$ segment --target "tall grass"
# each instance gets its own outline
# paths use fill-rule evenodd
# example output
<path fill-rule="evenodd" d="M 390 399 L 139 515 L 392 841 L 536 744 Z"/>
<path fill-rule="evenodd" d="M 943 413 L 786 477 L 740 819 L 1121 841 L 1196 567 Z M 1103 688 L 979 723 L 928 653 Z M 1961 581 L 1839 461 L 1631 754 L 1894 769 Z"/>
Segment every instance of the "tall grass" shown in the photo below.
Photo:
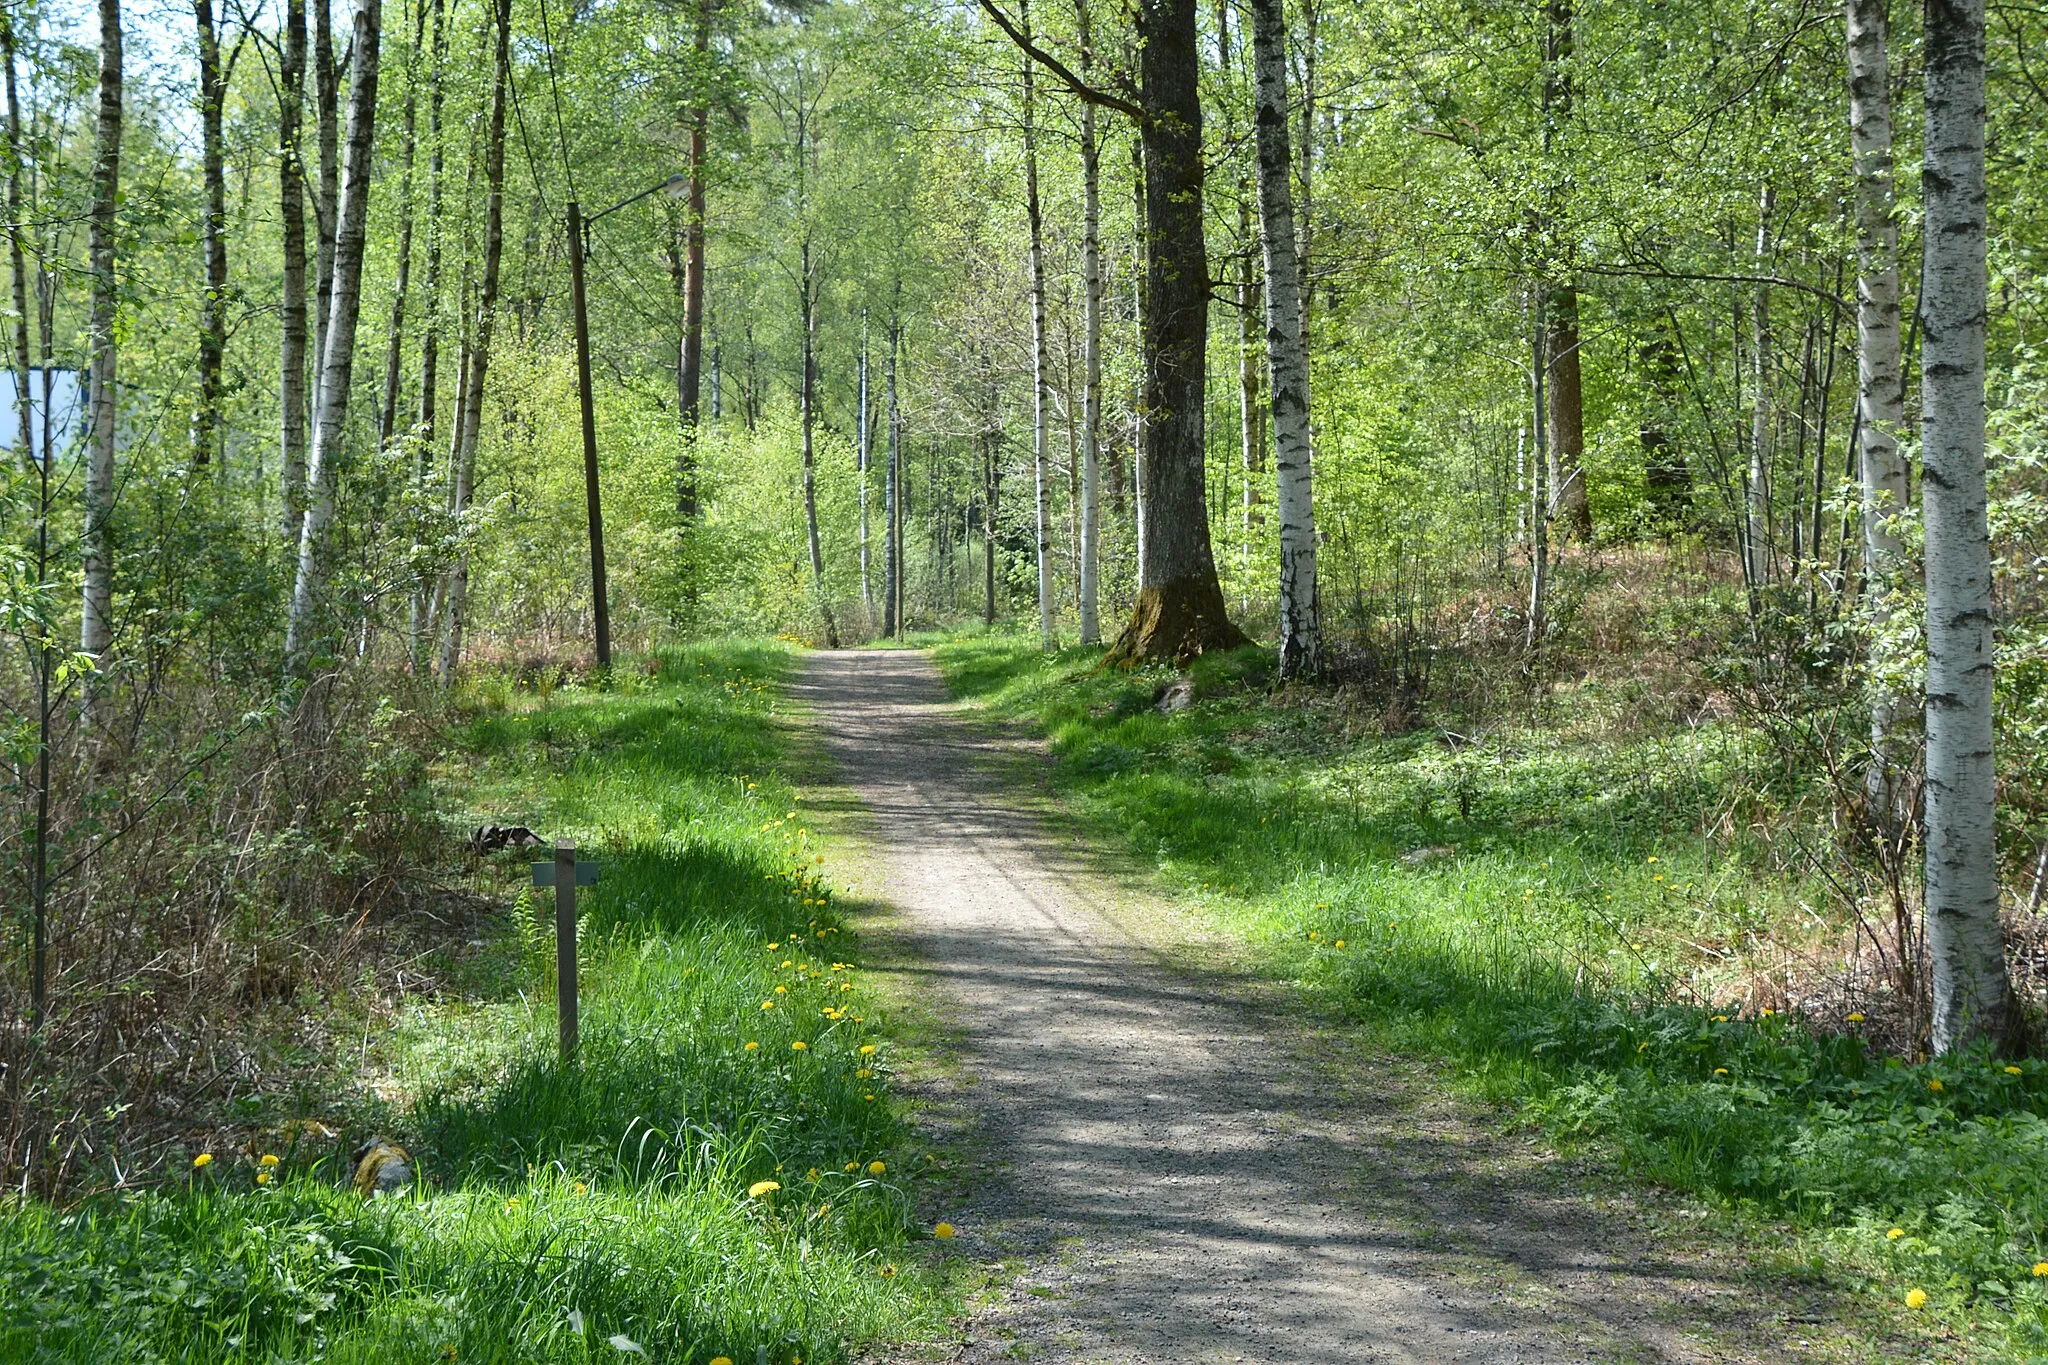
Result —
<path fill-rule="evenodd" d="M 1076 817 L 1259 946 L 1265 962 L 1396 1049 L 1446 1064 L 1447 1078 L 1568 1140 L 1595 1145 L 1633 1174 L 1808 1228 L 1837 1271 L 1898 1300 L 1921 1288 L 1938 1311 L 1981 1312 L 2032 1346 L 2048 1336 L 2048 1065 L 1970 1054 L 1919 1063 L 1888 1056 L 1867 1041 L 1852 1003 L 1816 1014 L 1758 979 L 1779 932 L 1798 933 L 1807 893 L 1748 854 L 1774 830 L 1708 841 L 1701 830 L 1719 812 L 1773 808 L 1772 776 L 1732 727 L 1616 738 L 1572 721 L 1491 737 L 1379 733 L 1324 695 L 1268 693 L 1256 652 L 1204 659 L 1195 666 L 1196 704 L 1168 716 L 1151 704 L 1164 676 L 1096 672 L 1092 650 L 1045 657 L 1030 643 L 980 635 L 941 643 L 936 655 L 952 689 L 1049 736 L 1066 805 Z"/>
<path fill-rule="evenodd" d="M 789 778 L 789 737 L 775 713 L 789 652 L 774 646 L 707 646 L 660 655 L 657 676 L 622 675 L 614 690 L 519 689 L 503 678 L 478 683 L 442 774 L 459 825 L 512 815 L 601 859 L 604 880 L 581 901 L 582 1040 L 574 1066 L 555 1060 L 551 929 L 517 891 L 523 860 L 484 875 L 509 908 L 471 953 L 434 966 L 469 990 L 408 1011 L 367 1054 L 388 1130 L 415 1154 L 422 1180 L 407 1198 L 365 1201 L 344 1188 L 345 1163 L 316 1142 L 266 1168 L 260 1151 L 217 1153 L 182 1186 L 60 1209 L 29 1200 L 0 1210 L 0 1359 L 50 1361 L 581 1361 L 631 1358 L 634 1346 L 663 1362 L 838 1360 L 866 1342 L 918 1335 L 938 1320 L 938 1288 L 917 1249 L 907 1174 L 920 1154 L 888 1101 L 889 1059 Z"/>

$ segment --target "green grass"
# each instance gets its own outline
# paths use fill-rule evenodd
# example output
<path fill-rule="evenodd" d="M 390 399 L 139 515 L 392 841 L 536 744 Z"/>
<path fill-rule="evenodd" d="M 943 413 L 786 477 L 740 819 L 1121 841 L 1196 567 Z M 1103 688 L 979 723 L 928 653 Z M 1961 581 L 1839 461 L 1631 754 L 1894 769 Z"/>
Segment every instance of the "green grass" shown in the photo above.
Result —
<path fill-rule="evenodd" d="M 791 654 L 781 647 L 724 645 L 664 653 L 658 679 L 623 674 L 614 690 L 522 693 L 500 678 L 473 686 L 474 716 L 454 739 L 444 785 L 468 822 L 514 816 L 601 858 L 605 878 L 581 900 L 582 1040 L 575 1067 L 555 1061 L 552 932 L 518 888 L 526 867 L 516 854 L 485 878 L 508 908 L 472 950 L 460 944 L 432 966 L 464 989 L 416 1006 L 367 1055 L 385 1102 L 380 1121 L 417 1156 L 423 1180 L 413 1196 L 366 1202 L 345 1189 L 345 1164 L 325 1143 L 285 1148 L 271 1184 L 251 1155 L 219 1154 L 182 1188 L 96 1199 L 66 1210 L 29 1202 L 0 1209 L 0 1359 L 34 1361 L 574 1362 L 637 1359 L 614 1336 L 665 1362 L 839 1361 L 866 1342 L 917 1336 L 938 1324 L 943 1286 L 913 1213 L 909 1173 L 923 1156 L 889 1100 L 891 1042 L 878 1028 L 790 781 L 789 734 L 775 713 Z"/>
<path fill-rule="evenodd" d="M 1197 661 L 1195 705 L 1164 716 L 1151 703 L 1168 674 L 1097 672 L 1094 650 L 1041 656 L 1031 642 L 977 634 L 941 642 L 936 655 L 951 689 L 1050 738 L 1060 803 L 1097 838 L 1154 867 L 1165 884 L 1252 942 L 1269 970 L 1296 979 L 1320 1006 L 1355 1020 L 1387 1047 L 1442 1065 L 1447 1079 L 1566 1140 L 1607 1154 L 1629 1174 L 1798 1226 L 1834 1277 L 1897 1302 L 1919 1287 L 1935 1313 L 1976 1320 L 2020 1352 L 2048 1348 L 2048 1295 L 2032 1267 L 2048 1258 L 2048 1066 L 1975 1054 L 1913 1065 L 1876 1053 L 1847 1018 L 1810 1019 L 1732 1006 L 1743 959 L 1793 922 L 1806 889 L 1765 874 L 1757 860 L 1699 833 L 1714 812 L 1774 810 L 1784 798 L 1746 736 L 1726 726 L 1622 739 L 1593 724 L 1503 732 L 1471 742 L 1438 732 L 1388 736 L 1356 724 L 1326 695 L 1273 693 L 1256 650 Z"/>

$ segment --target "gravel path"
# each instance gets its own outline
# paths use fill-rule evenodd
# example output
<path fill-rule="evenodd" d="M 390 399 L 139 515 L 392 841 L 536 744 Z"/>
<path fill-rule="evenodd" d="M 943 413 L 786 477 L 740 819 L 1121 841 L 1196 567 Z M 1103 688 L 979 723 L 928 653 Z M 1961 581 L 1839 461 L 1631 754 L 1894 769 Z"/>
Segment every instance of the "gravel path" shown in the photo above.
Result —
<path fill-rule="evenodd" d="M 988 1273 L 988 1290 L 937 1359 L 1100 1362 L 1478 1362 L 1820 1360 L 1867 1358 L 1826 1308 L 1761 1282 L 1740 1257 L 1687 1232 L 1682 1204 L 1588 1195 L 1587 1180 L 1533 1143 L 1489 1130 L 1444 1098 L 1414 1063 L 1386 1059 L 1293 1009 L 1285 991 L 1229 967 L 1227 950 L 1209 934 L 1206 967 L 1184 961 L 1206 932 L 1192 920 L 1115 884 L 1033 814 L 1032 760 L 947 703 L 930 660 L 911 651 L 813 653 L 797 693 L 815 712 L 841 785 L 861 805 L 859 891 L 883 913 L 883 938 L 906 981 L 932 986 L 957 1037 L 957 1074 L 928 1083 L 933 1108 L 965 1114 L 980 1173 L 947 1214 L 962 1228 L 949 1253 L 973 1257 Z"/>

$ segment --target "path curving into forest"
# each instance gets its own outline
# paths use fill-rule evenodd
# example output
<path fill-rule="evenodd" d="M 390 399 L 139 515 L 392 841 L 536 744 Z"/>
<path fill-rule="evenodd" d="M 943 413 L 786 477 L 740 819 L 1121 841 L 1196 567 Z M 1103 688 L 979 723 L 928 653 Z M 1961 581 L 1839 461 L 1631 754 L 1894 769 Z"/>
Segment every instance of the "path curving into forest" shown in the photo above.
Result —
<path fill-rule="evenodd" d="M 1156 945 L 1203 932 L 1189 919 L 1131 892 L 1033 814 L 1038 757 L 947 702 L 933 665 L 919 652 L 814 652 L 795 691 L 814 711 L 841 788 L 858 806 L 860 896 L 879 905 L 881 945 L 906 977 L 934 988 L 959 1039 L 958 1077 L 927 1082 L 935 1100 L 968 1113 L 981 1172 L 951 1216 L 962 1235 L 950 1248 L 993 1269 L 995 1288 L 943 1359 L 978 1362 L 1481 1362 L 1817 1360 L 1844 1358 L 1832 1309 L 1762 1284 L 1738 1254 L 1683 1234 L 1684 1209 L 1587 1196 L 1584 1179 L 1531 1143 L 1499 1134 L 1457 1110 L 1413 1064 L 1388 1060 L 1290 1008 L 1286 992 L 1228 968 L 1169 964 Z"/>

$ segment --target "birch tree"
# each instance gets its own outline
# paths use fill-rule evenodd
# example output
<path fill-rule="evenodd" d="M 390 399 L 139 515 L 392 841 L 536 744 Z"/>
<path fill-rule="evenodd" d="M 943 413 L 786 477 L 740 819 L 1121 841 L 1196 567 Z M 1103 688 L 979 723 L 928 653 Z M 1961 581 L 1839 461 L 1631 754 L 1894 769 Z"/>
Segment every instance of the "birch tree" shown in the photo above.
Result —
<path fill-rule="evenodd" d="M 212 464 L 219 455 L 228 298 L 227 211 L 224 160 L 223 111 L 227 88 L 212 0 L 193 0 L 198 52 L 198 94 L 200 107 L 203 202 L 201 225 L 203 279 L 198 346 L 198 390 L 191 429 L 190 461 L 195 468 Z"/>
<path fill-rule="evenodd" d="M 279 159 L 278 180 L 282 282 L 280 306 L 280 481 L 283 533 L 295 543 L 301 531 L 305 507 L 307 416 L 307 263 L 305 229 L 305 175 L 300 149 L 307 37 L 305 0 L 287 0 L 279 58 Z"/>
<path fill-rule="evenodd" d="M 1078 593 L 1079 631 L 1082 645 L 1100 644 L 1099 600 L 1101 431 L 1102 427 L 1102 312 L 1104 285 L 1100 236 L 1100 147 L 1096 104 L 1082 100 L 1080 151 L 1083 187 L 1081 258 L 1083 297 L 1083 415 L 1081 433 L 1081 534 Z M 1089 0 L 1076 0 L 1075 10 L 1083 80 L 1091 78 L 1093 61 L 1093 38 Z"/>
<path fill-rule="evenodd" d="M 315 395 L 313 440 L 309 463 L 307 508 L 300 536 L 297 571 L 288 622 L 286 652 L 292 670 L 304 676 L 311 664 L 327 610 L 326 592 L 332 571 L 332 530 L 354 356 L 373 158 L 382 0 L 361 0 L 355 13 L 345 172 L 337 211 L 330 312 Z"/>
<path fill-rule="evenodd" d="M 1313 492 L 1309 377 L 1290 183 L 1292 160 L 1288 122 L 1286 28 L 1281 0 L 1250 0 L 1256 81 L 1256 132 L 1265 281 L 1266 341 L 1276 453 L 1276 497 L 1280 542 L 1280 632 L 1278 660 L 1281 677 L 1313 676 L 1322 670 Z"/>
<path fill-rule="evenodd" d="M 1049 395 L 1046 288 L 1042 215 L 1039 191 L 1034 69 L 1036 63 L 1026 54 L 1022 70 L 1022 131 L 1030 282 L 1033 392 L 1032 430 L 1038 606 L 1041 647 L 1049 652 L 1055 647 L 1054 616 L 1055 611 L 1048 476 L 1048 445 Z M 1028 40 L 1031 31 L 1028 4 L 1020 8 L 1020 24 Z"/>
<path fill-rule="evenodd" d="M 1985 333 L 1987 302 L 1985 148 L 1985 0 L 1928 0 L 1925 38 L 1925 260 L 1921 298 L 1927 668 L 1925 904 L 1933 983 L 1932 1041 L 1936 1052 L 1946 1053 L 1977 1039 L 2004 1040 L 2014 1022 L 2000 920 L 1993 755 L 1993 691 L 1995 656 L 1985 465 Z"/>
<path fill-rule="evenodd" d="M 116 243 L 123 108 L 123 29 L 119 0 L 98 0 L 100 43 L 97 105 L 88 240 L 91 298 L 88 338 L 90 361 L 90 432 L 83 506 L 81 652 L 97 659 L 104 657 L 112 642 L 113 552 L 111 529 L 116 470 L 117 360 L 115 328 L 119 300 L 116 273 Z"/>
<path fill-rule="evenodd" d="M 1847 46 L 1857 242 L 1858 418 L 1857 424 L 1865 613 L 1873 634 L 1882 635 L 1890 615 L 1889 595 L 1904 551 L 1895 522 L 1909 498 L 1907 466 L 1898 441 L 1905 414 L 1900 342 L 1900 294 L 1886 0 L 1846 0 Z M 1886 820 L 1896 811 L 1894 730 L 1901 701 L 1893 689 L 1880 681 L 1871 698 L 1871 762 L 1867 785 L 1872 810 Z"/>

